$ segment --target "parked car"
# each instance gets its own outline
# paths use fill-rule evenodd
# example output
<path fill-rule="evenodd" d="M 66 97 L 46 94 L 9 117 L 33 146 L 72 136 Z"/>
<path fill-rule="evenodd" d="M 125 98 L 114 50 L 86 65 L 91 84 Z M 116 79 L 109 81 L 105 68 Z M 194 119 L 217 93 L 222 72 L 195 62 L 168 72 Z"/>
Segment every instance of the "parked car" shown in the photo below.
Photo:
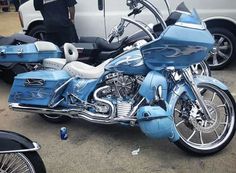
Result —
<path fill-rule="evenodd" d="M 224 1 L 220 0 L 200 0 L 196 1 L 184 0 L 188 7 L 197 9 L 201 18 L 203 18 L 208 28 L 213 35 L 216 41 L 214 49 L 212 51 L 212 55 L 209 56 L 208 61 L 209 65 L 214 69 L 221 69 L 230 63 L 236 55 L 236 0 L 228 0 Z M 76 6 L 75 25 L 78 36 L 98 36 L 107 38 L 112 27 L 118 23 L 121 16 L 127 16 L 129 10 L 126 4 L 126 0 L 97 0 L 99 1 L 91 0 L 82 1 L 78 0 L 78 4 Z M 33 7 L 33 0 L 30 0 L 22 5 L 19 10 L 19 14 L 22 27 L 25 34 L 36 37 L 43 40 L 44 38 L 45 29 L 43 25 L 43 19 L 39 11 L 35 11 Z M 137 19 L 148 23 L 153 22 L 154 18 L 151 13 L 146 12 L 136 17 Z M 167 17 L 167 11 L 163 1 L 152 0 L 153 3 L 163 10 L 163 14 Z M 173 10 L 182 0 L 176 0 L 170 4 Z"/>

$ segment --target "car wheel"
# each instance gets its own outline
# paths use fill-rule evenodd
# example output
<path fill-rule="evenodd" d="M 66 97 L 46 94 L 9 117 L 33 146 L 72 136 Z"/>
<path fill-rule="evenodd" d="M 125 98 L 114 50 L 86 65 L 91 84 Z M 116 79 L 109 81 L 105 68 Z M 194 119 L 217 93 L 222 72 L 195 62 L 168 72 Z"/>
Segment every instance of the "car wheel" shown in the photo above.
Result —
<path fill-rule="evenodd" d="M 45 37 L 46 29 L 44 25 L 37 25 L 33 27 L 28 33 L 28 35 L 38 39 L 41 40 L 45 40 Z"/>
<path fill-rule="evenodd" d="M 223 68 L 232 62 L 232 61 L 236 55 L 236 38 L 234 34 L 229 30 L 224 28 L 209 28 L 209 30 L 212 34 L 214 36 L 215 42 L 214 49 L 213 47 L 212 54 L 208 57 L 207 62 L 211 69 L 216 69 L 218 70 Z"/>

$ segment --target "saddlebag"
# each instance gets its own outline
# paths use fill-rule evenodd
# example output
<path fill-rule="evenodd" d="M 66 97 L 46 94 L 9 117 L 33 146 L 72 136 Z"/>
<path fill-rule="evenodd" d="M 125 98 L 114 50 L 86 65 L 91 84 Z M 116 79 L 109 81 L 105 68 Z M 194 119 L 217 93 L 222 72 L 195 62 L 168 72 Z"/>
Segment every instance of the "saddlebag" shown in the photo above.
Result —
<path fill-rule="evenodd" d="M 53 96 L 55 90 L 71 77 L 65 72 L 67 71 L 59 70 L 47 70 L 42 71 L 36 71 L 19 74 L 16 76 L 12 87 L 11 90 L 9 98 L 9 103 L 15 103 L 29 105 L 48 106 L 49 103 Z M 60 98 L 56 98 L 59 99 L 53 101 L 55 102 L 59 101 Z"/>
<path fill-rule="evenodd" d="M 0 63 L 14 63 L 18 62 L 23 63 L 28 63 L 39 62 L 46 58 L 58 58 L 62 57 L 62 53 L 58 47 L 52 43 L 43 41 L 38 41 L 38 42 L 26 44 L 18 45 L 12 45 L 0 46 Z"/>
<path fill-rule="evenodd" d="M 173 118 L 171 115 L 170 111 L 166 110 L 159 106 L 144 106 L 139 109 L 137 113 L 137 117 L 139 125 L 143 133 L 149 137 L 154 138 L 160 139 L 167 138 L 171 141 L 174 142 L 178 140 L 179 138 L 179 136 L 176 130 L 174 123 Z"/>

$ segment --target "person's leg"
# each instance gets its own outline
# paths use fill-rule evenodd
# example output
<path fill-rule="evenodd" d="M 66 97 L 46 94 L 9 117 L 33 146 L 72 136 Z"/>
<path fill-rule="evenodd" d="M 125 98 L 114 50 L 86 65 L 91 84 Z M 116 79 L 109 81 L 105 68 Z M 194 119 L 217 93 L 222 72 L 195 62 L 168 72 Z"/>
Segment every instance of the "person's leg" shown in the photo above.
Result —
<path fill-rule="evenodd" d="M 61 45 L 60 38 L 58 38 L 58 34 L 55 32 L 48 32 L 50 33 L 46 33 L 45 36 L 45 40 L 53 43 L 60 47 Z"/>
<path fill-rule="evenodd" d="M 62 46 L 64 43 L 69 43 L 78 42 L 78 37 L 75 30 L 74 26 L 69 26 L 71 27 L 66 27 L 61 30 L 59 34 L 58 32 L 58 34 L 60 38 Z"/>
<path fill-rule="evenodd" d="M 15 10 L 18 11 L 19 9 L 20 4 L 19 0 L 13 0 L 13 3 L 15 7 Z"/>

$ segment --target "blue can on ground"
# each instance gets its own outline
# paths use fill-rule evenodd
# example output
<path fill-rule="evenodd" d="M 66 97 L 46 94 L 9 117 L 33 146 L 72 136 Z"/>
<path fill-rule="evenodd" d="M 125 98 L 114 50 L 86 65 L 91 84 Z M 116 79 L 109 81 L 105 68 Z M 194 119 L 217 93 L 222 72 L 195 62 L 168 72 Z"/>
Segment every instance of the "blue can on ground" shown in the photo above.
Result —
<path fill-rule="evenodd" d="M 60 130 L 60 134 L 61 140 L 67 140 L 68 136 L 68 131 L 66 127 L 62 127 Z"/>

